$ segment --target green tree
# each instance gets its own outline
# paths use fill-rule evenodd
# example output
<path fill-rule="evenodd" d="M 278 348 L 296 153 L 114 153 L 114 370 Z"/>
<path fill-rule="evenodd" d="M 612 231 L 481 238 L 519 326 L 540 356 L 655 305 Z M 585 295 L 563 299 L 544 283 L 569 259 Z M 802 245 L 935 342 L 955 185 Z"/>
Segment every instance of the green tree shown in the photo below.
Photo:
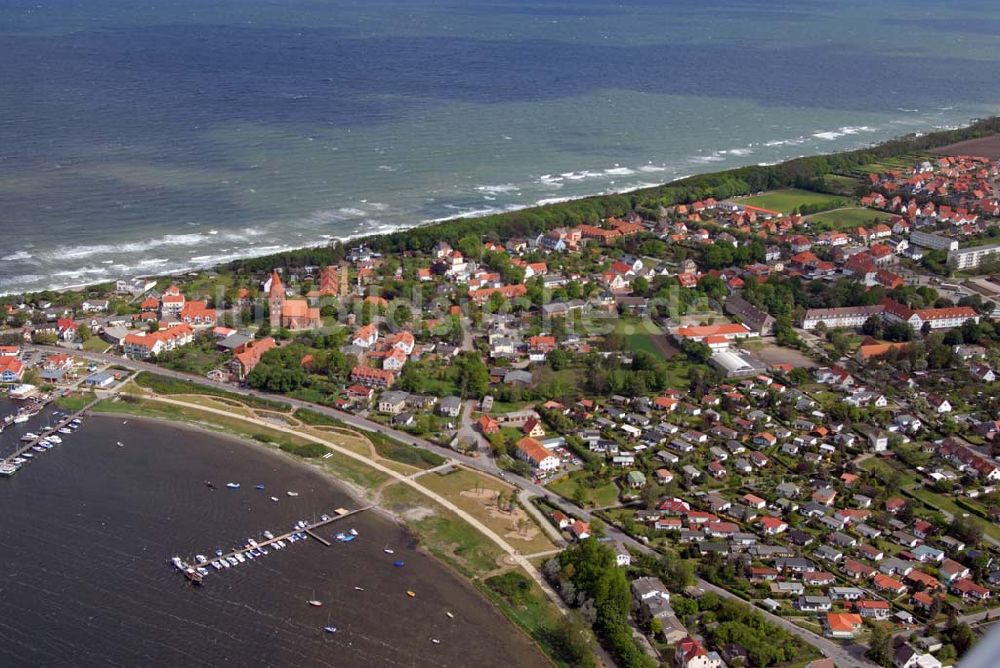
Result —
<path fill-rule="evenodd" d="M 892 665 L 892 643 L 891 636 L 882 624 L 876 623 L 872 625 L 869 646 L 866 656 L 878 665 L 888 667 Z"/>

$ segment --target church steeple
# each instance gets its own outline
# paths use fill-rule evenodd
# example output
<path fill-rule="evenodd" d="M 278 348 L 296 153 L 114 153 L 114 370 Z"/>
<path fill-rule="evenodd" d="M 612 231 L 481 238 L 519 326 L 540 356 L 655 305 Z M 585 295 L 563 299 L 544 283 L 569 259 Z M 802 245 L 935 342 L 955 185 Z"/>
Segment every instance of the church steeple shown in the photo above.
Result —
<path fill-rule="evenodd" d="M 280 328 L 282 311 L 285 300 L 285 291 L 278 272 L 276 268 L 272 273 L 268 295 L 269 313 L 269 318 L 272 328 Z"/>

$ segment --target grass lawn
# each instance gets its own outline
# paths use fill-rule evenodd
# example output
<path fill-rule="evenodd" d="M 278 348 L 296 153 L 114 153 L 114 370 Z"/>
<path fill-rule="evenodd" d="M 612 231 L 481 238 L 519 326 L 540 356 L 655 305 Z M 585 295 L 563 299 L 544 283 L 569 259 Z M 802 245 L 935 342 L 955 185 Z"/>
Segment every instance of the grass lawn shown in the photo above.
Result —
<path fill-rule="evenodd" d="M 739 199 L 739 203 L 777 211 L 787 214 L 802 206 L 823 206 L 826 210 L 850 205 L 850 200 L 830 194 L 803 190 L 793 188 L 770 191 L 760 195 Z"/>
<path fill-rule="evenodd" d="M 110 345 L 110 344 L 96 336 L 92 336 L 83 343 L 83 348 L 85 351 L 96 352 L 104 352 Z"/>
<path fill-rule="evenodd" d="M 519 509 L 513 515 L 498 510 L 495 504 L 495 492 L 502 492 L 507 496 L 513 488 L 494 478 L 463 469 L 458 469 L 444 475 L 436 473 L 425 474 L 418 479 L 420 485 L 440 494 L 488 526 L 511 545 L 524 553 L 534 553 L 553 549 L 557 547 L 548 539 L 547 535 L 525 511 Z M 523 531 L 518 529 L 518 523 L 521 518 L 528 520 Z"/>
<path fill-rule="evenodd" d="M 662 351 L 653 338 L 664 334 L 662 330 L 651 322 L 632 318 L 623 318 L 616 321 L 615 332 L 625 337 L 625 348 L 631 352 L 644 351 L 657 356 L 661 355 Z"/>
<path fill-rule="evenodd" d="M 812 215 L 808 217 L 809 222 L 814 224 L 817 229 L 826 229 L 837 230 L 850 229 L 871 225 L 873 220 L 883 222 L 890 219 L 890 214 L 860 207 L 851 207 Z"/>
<path fill-rule="evenodd" d="M 924 502 L 934 509 L 940 509 L 959 517 L 966 515 L 981 526 L 984 532 L 996 540 L 1000 540 L 1000 527 L 983 519 L 966 509 L 958 505 L 950 498 L 926 488 L 918 487 L 907 491 L 910 495 Z"/>
<path fill-rule="evenodd" d="M 547 487 L 559 495 L 572 500 L 577 488 L 581 487 L 586 495 L 587 503 L 595 507 L 607 507 L 617 503 L 619 490 L 617 486 L 611 481 L 604 482 L 593 488 L 586 484 L 586 480 L 590 475 L 584 471 L 575 471 L 551 483 Z"/>
<path fill-rule="evenodd" d="M 853 197 L 860 181 L 855 177 L 833 174 L 827 174 L 822 177 L 823 185 L 829 192 L 848 197 Z"/>

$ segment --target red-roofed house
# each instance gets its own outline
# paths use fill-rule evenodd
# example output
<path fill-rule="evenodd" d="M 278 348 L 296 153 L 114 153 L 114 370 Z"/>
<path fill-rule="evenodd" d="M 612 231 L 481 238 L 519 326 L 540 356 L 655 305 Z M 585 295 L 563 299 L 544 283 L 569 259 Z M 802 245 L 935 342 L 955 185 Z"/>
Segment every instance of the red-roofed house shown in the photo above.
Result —
<path fill-rule="evenodd" d="M 560 464 L 560 459 L 551 453 L 534 438 L 530 437 L 526 437 L 519 440 L 516 445 L 516 453 L 518 458 L 529 463 L 532 467 L 542 471 L 556 470 Z"/>

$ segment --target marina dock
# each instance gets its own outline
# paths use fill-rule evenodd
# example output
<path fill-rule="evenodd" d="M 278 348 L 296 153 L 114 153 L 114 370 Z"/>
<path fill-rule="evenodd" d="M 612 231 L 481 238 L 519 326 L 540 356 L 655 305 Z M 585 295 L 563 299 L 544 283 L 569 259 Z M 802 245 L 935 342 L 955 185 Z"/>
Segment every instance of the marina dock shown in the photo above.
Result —
<path fill-rule="evenodd" d="M 261 548 L 273 547 L 279 549 L 278 542 L 283 543 L 287 547 L 288 543 L 295 542 L 309 536 L 327 547 L 331 547 L 332 543 L 315 533 L 316 530 L 370 509 L 371 505 L 353 510 L 342 508 L 335 509 L 332 515 L 319 521 L 308 524 L 298 524 L 289 531 L 271 538 L 253 542 L 220 555 L 215 554 L 204 563 L 195 563 L 174 558 L 174 565 L 191 579 L 190 571 L 200 569 L 205 572 L 205 567 L 213 562 L 221 562 L 228 561 L 232 564 L 231 559 L 243 564 L 248 552 L 255 551 L 259 552 Z"/>
<path fill-rule="evenodd" d="M 0 470 L 4 471 L 6 475 L 12 475 L 23 463 L 17 464 L 13 461 L 33 449 L 42 441 L 53 435 L 57 434 L 58 429 L 64 427 L 74 420 L 78 419 L 99 400 L 95 399 L 75 413 L 61 416 L 54 426 L 48 426 L 37 433 L 37 437 L 23 443 L 11 454 L 4 458 L 0 459 Z M 55 400 L 55 397 L 48 397 L 40 403 L 39 410 Z"/>

